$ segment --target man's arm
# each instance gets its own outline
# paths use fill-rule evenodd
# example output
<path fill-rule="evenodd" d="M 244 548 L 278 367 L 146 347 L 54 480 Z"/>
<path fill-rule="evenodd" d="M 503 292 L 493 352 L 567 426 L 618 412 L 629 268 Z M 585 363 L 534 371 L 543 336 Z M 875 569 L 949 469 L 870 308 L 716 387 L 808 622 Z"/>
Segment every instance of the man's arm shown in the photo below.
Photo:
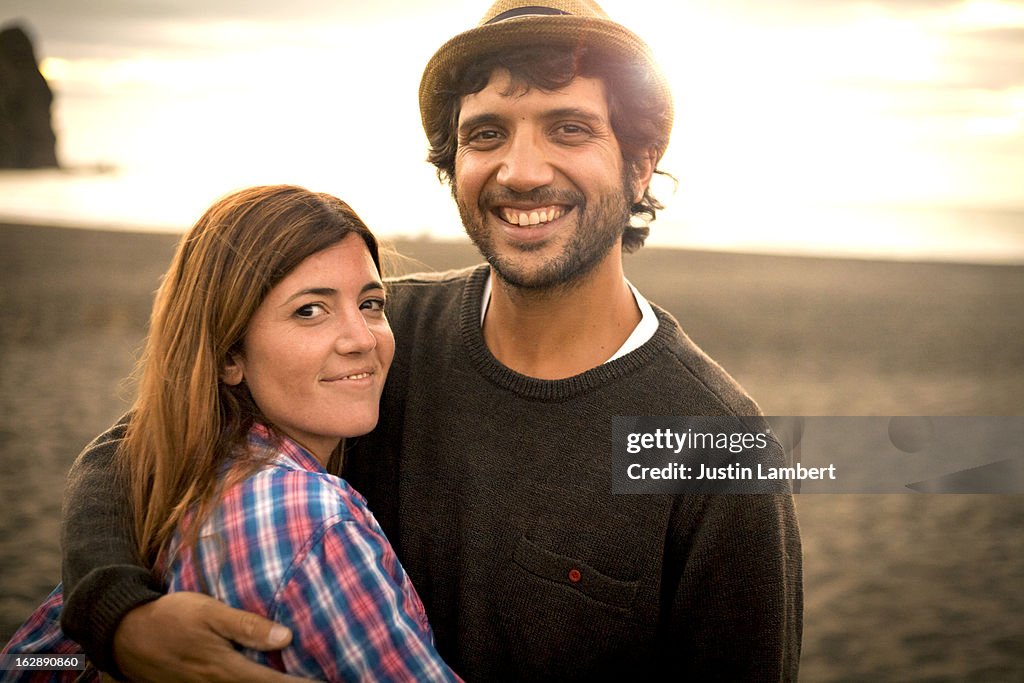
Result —
<path fill-rule="evenodd" d="M 699 679 L 762 681 L 797 681 L 801 646 L 803 605 L 801 545 L 791 494 L 717 494 L 678 497 L 674 510 L 668 556 L 675 585 L 665 587 L 674 591 L 667 667 L 687 669 Z"/>
<path fill-rule="evenodd" d="M 258 650 L 280 649 L 290 641 L 290 631 L 256 615 L 236 610 L 209 597 L 187 592 L 164 596 L 164 587 L 141 565 L 136 549 L 127 488 L 117 480 L 115 460 L 117 446 L 124 433 L 126 419 L 95 439 L 78 457 L 70 472 L 64 499 L 62 522 L 63 579 L 65 602 L 60 624 L 66 635 L 79 642 L 95 665 L 102 670 L 131 680 L 214 681 L 250 680 L 271 683 L 298 680 L 252 662 L 234 648 L 232 642 Z"/>
<path fill-rule="evenodd" d="M 81 644 L 94 663 L 104 671 L 117 672 L 112 650 L 114 632 L 122 617 L 132 609 L 161 596 L 164 590 L 141 564 L 136 550 L 127 488 L 117 481 L 115 460 L 116 452 L 127 423 L 124 419 L 88 445 L 76 460 L 70 471 L 63 504 L 61 542 L 63 555 L 62 578 L 66 602 L 61 617 L 61 627 L 67 635 Z"/>

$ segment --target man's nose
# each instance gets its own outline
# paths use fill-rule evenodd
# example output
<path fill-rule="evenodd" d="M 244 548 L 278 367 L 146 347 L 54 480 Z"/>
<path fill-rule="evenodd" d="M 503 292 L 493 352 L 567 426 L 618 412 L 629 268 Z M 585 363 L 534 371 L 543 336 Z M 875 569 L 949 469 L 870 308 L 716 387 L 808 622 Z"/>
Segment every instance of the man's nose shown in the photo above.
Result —
<path fill-rule="evenodd" d="M 339 328 L 335 343 L 335 348 L 338 353 L 343 354 L 366 353 L 373 350 L 377 344 L 377 339 L 367 321 L 361 313 L 357 313 L 339 321 Z"/>
<path fill-rule="evenodd" d="M 554 171 L 546 155 L 543 143 L 537 140 L 535 135 L 515 135 L 507 145 L 497 176 L 498 183 L 516 192 L 527 192 L 551 184 L 554 178 Z"/>

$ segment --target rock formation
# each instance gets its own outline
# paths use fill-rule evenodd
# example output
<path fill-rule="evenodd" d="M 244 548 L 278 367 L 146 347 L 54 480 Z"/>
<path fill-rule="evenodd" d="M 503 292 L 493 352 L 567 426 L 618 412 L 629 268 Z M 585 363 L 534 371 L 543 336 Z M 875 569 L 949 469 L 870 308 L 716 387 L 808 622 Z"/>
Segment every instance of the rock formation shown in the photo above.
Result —
<path fill-rule="evenodd" d="M 0 30 L 0 168 L 31 168 L 56 167 L 55 137 L 51 123 L 50 109 L 53 95 L 38 66 L 30 38 L 22 28 L 13 25 Z"/>

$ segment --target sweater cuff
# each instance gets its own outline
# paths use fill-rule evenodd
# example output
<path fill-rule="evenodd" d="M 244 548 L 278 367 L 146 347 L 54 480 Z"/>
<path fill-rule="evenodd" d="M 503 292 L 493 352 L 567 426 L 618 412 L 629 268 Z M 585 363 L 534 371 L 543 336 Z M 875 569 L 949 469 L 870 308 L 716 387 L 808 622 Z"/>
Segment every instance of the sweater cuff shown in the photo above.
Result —
<path fill-rule="evenodd" d="M 114 634 L 123 617 L 134 608 L 161 597 L 166 591 L 149 571 L 137 566 L 127 565 L 113 565 L 92 570 L 80 581 L 71 594 L 64 596 L 64 605 L 61 616 L 61 627 L 66 635 L 80 644 L 91 661 L 99 669 L 121 680 L 126 680 L 117 665 L 114 655 Z"/>

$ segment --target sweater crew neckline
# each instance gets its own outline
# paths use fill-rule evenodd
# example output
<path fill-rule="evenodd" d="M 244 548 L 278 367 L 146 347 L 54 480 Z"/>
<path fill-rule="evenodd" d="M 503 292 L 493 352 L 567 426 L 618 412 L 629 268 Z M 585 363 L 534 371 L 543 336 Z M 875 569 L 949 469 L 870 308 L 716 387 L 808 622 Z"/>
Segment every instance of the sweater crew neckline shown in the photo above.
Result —
<path fill-rule="evenodd" d="M 633 373 L 651 361 L 664 348 L 673 335 L 674 326 L 666 321 L 667 314 L 652 304 L 658 319 L 658 327 L 651 339 L 638 348 L 620 357 L 568 378 L 552 380 L 534 378 L 514 371 L 498 361 L 486 345 L 480 323 L 480 312 L 484 286 L 490 274 L 490 266 L 482 264 L 472 271 L 466 280 L 461 294 L 460 317 L 460 329 L 461 337 L 476 370 L 495 385 L 526 398 L 551 401 L 567 400 L 588 392 L 616 379 Z"/>

